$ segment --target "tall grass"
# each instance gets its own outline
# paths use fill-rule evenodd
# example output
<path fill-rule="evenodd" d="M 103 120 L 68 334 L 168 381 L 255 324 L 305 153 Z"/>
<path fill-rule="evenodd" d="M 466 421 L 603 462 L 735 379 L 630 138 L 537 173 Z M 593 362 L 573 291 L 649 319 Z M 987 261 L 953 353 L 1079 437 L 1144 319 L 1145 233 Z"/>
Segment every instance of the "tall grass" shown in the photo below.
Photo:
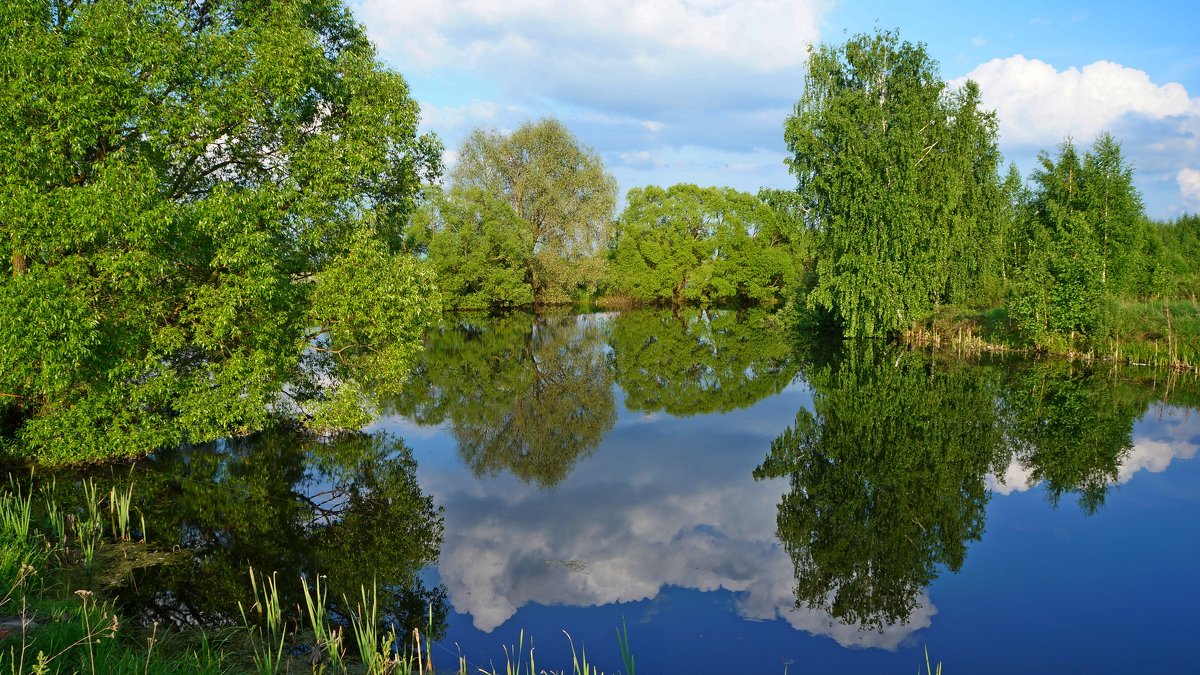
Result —
<path fill-rule="evenodd" d="M 253 653 L 253 661 L 259 675 L 273 675 L 279 671 L 282 664 L 285 638 L 283 615 L 276 581 L 274 573 L 269 577 L 264 574 L 256 575 L 252 567 L 249 572 L 254 602 L 249 613 L 258 620 L 252 622 L 240 600 L 238 605 L 247 631 L 250 635 Z"/>

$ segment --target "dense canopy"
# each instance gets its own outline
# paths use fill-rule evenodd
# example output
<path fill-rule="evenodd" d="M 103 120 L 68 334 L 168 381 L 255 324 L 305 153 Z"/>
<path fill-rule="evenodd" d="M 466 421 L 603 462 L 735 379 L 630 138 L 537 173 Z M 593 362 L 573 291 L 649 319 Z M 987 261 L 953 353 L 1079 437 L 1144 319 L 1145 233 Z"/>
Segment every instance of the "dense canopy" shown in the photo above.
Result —
<path fill-rule="evenodd" d="M 89 460 L 254 431 L 280 415 L 299 417 L 315 430 L 358 426 L 371 406 L 367 392 L 399 384 L 436 303 L 431 277 L 414 258 L 396 255 L 392 223 L 411 211 L 421 184 L 439 171 L 440 148 L 434 139 L 417 135 L 418 108 L 401 76 L 382 67 L 363 31 L 337 0 L 279 4 L 251 0 L 90 2 L 16 0 L 0 4 L 0 248 L 6 252 L 0 270 L 0 414 L 4 442 L 10 453 L 52 462 Z"/>

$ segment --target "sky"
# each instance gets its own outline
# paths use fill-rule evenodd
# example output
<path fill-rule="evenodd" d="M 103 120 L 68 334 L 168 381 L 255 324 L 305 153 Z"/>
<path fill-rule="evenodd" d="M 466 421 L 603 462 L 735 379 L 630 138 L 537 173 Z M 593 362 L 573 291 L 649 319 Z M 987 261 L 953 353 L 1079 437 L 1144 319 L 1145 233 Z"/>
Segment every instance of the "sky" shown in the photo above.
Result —
<path fill-rule="evenodd" d="M 808 45 L 816 43 L 842 44 L 850 36 L 875 30 L 897 30 L 903 40 L 925 43 L 945 79 L 956 87 L 969 78 L 979 83 L 985 106 L 998 112 L 1001 153 L 1027 177 L 1040 150 L 1052 151 L 1068 137 L 1085 149 L 1101 131 L 1110 131 L 1121 143 L 1150 216 L 1164 220 L 1200 210 L 1200 43 L 1194 30 L 1200 23 L 1200 3 L 1185 0 L 1165 2 L 897 1 L 836 2 L 829 0 L 440 0 L 350 0 L 386 64 L 405 75 L 422 109 L 422 127 L 439 135 L 451 166 L 464 137 L 475 127 L 511 131 L 524 122 L 554 115 L 570 127 L 580 142 L 598 152 L 624 192 L 633 187 L 680 183 L 726 186 L 753 192 L 761 187 L 794 188 L 784 163 L 783 123 L 802 93 Z"/>

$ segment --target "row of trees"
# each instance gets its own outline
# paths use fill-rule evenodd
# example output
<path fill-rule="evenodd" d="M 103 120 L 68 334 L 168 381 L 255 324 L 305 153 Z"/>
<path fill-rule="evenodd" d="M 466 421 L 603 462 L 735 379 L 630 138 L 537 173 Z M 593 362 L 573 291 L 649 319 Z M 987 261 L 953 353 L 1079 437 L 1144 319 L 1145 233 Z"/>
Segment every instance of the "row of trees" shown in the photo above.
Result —
<path fill-rule="evenodd" d="M 794 229 L 785 213 L 774 208 L 772 191 L 757 196 L 724 188 L 706 188 L 683 184 L 664 188 L 653 186 L 629 190 L 623 212 L 614 221 L 617 187 L 597 153 L 583 146 L 559 120 L 546 119 L 524 124 L 510 134 L 477 129 L 463 145 L 445 190 L 431 190 L 422 210 L 411 220 L 405 235 L 408 249 L 427 258 L 436 271 L 448 305 L 457 308 L 497 308 L 568 303 L 603 293 L 622 296 L 643 303 L 735 303 L 779 300 L 796 280 Z"/>
<path fill-rule="evenodd" d="M 957 91 L 948 87 L 923 46 L 901 41 L 895 32 L 857 36 L 840 46 L 823 45 L 811 51 L 804 93 L 785 126 L 790 168 L 797 179 L 798 225 L 811 240 L 813 274 L 801 288 L 802 305 L 849 336 L 884 337 L 910 328 L 947 304 L 1006 305 L 1014 326 L 1026 342 L 1038 346 L 1073 345 L 1079 336 L 1095 341 L 1112 333 L 1117 299 L 1194 293 L 1198 271 L 1192 218 L 1170 226 L 1149 222 L 1133 180 L 1133 171 L 1112 135 L 1102 133 L 1082 156 L 1069 138 L 1053 155 L 1043 152 L 1027 184 L 1013 166 L 1002 176 L 995 114 L 982 109 L 978 86 L 969 80 Z"/>

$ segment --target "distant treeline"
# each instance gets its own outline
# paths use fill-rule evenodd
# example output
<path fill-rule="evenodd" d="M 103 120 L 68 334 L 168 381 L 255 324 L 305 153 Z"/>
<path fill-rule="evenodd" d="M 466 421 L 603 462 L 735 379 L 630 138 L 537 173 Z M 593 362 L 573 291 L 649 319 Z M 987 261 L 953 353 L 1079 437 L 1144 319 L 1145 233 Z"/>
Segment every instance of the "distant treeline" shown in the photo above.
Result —
<path fill-rule="evenodd" d="M 683 184 L 632 188 L 618 216 L 615 184 L 596 152 L 583 147 L 563 124 L 552 119 L 526 124 L 509 135 L 477 130 L 465 144 L 445 190 L 434 190 L 408 228 L 407 241 L 435 267 L 448 307 L 501 308 L 599 299 L 636 304 L 735 304 L 792 302 L 804 322 L 824 325 L 850 337 L 894 337 L 926 321 L 946 307 L 1002 308 L 1010 334 L 1025 346 L 1067 349 L 1112 337 L 1121 322 L 1121 304 L 1154 299 L 1193 298 L 1200 279 L 1200 217 L 1186 215 L 1170 223 L 1149 220 L 1118 140 L 1104 132 L 1083 152 L 1069 138 L 1052 152 L 1041 152 L 1036 169 L 1025 178 L 998 153 L 996 114 L 983 108 L 976 83 L 949 88 L 923 46 L 904 42 L 893 31 L 855 37 L 840 46 L 823 45 L 812 49 L 804 92 L 785 125 L 789 168 L 798 180 L 795 191 L 761 190 L 757 195 L 726 188 Z"/>

